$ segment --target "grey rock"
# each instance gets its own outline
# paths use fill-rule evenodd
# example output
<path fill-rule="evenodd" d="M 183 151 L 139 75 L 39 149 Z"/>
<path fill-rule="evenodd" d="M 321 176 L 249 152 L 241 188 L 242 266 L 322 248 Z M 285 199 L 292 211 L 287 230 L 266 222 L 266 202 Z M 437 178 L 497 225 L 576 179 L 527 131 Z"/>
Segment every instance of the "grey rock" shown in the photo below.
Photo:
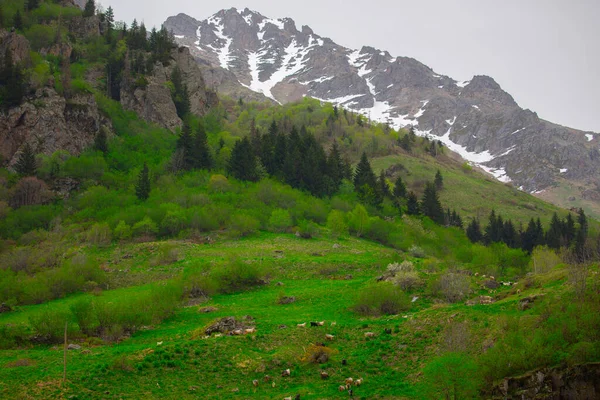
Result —
<path fill-rule="evenodd" d="M 67 349 L 70 350 L 80 350 L 81 348 L 81 346 L 76 344 L 68 344 Z"/>

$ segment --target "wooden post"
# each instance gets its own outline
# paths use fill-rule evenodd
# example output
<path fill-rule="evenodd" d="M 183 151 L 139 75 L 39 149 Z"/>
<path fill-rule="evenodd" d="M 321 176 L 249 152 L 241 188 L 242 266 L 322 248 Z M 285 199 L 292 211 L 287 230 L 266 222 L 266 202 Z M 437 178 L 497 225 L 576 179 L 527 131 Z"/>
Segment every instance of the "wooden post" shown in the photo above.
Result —
<path fill-rule="evenodd" d="M 67 351 L 68 347 L 67 342 L 67 326 L 68 322 L 65 322 L 64 339 L 64 358 L 63 362 L 64 366 L 63 373 L 63 384 L 66 383 L 66 376 L 67 356 Z"/>

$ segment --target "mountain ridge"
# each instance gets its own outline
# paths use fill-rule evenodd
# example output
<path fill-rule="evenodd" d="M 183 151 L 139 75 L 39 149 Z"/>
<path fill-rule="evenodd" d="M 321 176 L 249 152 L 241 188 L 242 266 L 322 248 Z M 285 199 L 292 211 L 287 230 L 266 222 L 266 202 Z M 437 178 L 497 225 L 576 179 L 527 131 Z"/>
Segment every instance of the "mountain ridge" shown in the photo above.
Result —
<path fill-rule="evenodd" d="M 593 176 L 600 174 L 600 155 L 598 151 L 596 133 L 564 127 L 539 118 L 535 112 L 522 108 L 491 76 L 475 75 L 471 80 L 460 82 L 440 73 L 411 57 L 393 56 L 387 51 L 368 46 L 355 50 L 338 45 L 331 39 L 320 36 L 305 24 L 299 29 L 292 18 L 273 19 L 246 8 L 241 11 L 233 8 L 221 11 L 202 21 L 181 13 L 166 20 L 165 25 L 174 35 L 178 43 L 189 48 L 193 56 L 217 69 L 224 69 L 235 76 L 240 85 L 280 103 L 295 101 L 307 96 L 339 105 L 396 128 L 413 126 L 417 134 L 439 140 L 468 161 L 479 166 L 503 182 L 511 182 L 520 189 L 535 194 L 553 189 L 563 181 L 576 182 L 587 191 L 598 192 L 599 182 Z"/>

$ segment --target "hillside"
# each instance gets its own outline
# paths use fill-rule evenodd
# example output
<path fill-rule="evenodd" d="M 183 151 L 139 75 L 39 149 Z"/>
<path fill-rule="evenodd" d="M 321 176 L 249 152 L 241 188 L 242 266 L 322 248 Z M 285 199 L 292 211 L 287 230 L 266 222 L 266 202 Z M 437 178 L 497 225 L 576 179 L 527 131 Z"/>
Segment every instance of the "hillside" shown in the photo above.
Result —
<path fill-rule="evenodd" d="M 182 13 L 166 19 L 165 26 L 172 32 L 180 45 L 186 46 L 199 63 L 211 65 L 211 71 L 204 76 L 229 77 L 213 81 L 220 91 L 236 98 L 245 96 L 240 89 L 250 89 L 280 103 L 292 102 L 307 96 L 333 103 L 395 128 L 414 126 L 417 134 L 439 140 L 467 160 L 480 166 L 499 180 L 512 183 L 516 188 L 536 195 L 545 193 L 545 199 L 565 207 L 582 206 L 590 213 L 597 213 L 599 160 L 596 134 L 560 126 L 540 119 L 534 111 L 522 109 L 508 93 L 490 76 L 476 76 L 468 82 L 458 82 L 409 57 L 395 57 L 385 51 L 368 46 L 355 50 L 338 45 L 332 39 L 321 37 L 308 26 L 297 27 L 292 18 L 272 19 L 250 9 L 239 10 L 234 8 L 219 11 L 202 22 Z"/>
<path fill-rule="evenodd" d="M 80 10 L 72 3 L 29 3 L 13 0 L 3 8 L 2 27 L 21 12 L 22 27 L 2 31 L 4 50 L 0 78 L 22 91 L 19 99 L 0 85 L 3 129 L 0 144 L 4 157 L 0 178 L 0 398 L 42 398 L 302 398 L 521 398 L 578 393 L 593 399 L 600 391 L 595 378 L 600 357 L 600 305 L 598 223 L 581 210 L 564 210 L 491 178 L 462 160 L 441 142 L 373 121 L 352 110 L 309 98 L 281 105 L 263 101 L 246 101 L 213 92 L 187 49 L 176 45 L 165 28 L 149 31 L 136 21 L 124 28 L 111 21 L 112 10 Z M 549 387 L 538 380 L 539 375 L 564 383 Z M 39 43 L 38 30 L 59 32 Z"/>

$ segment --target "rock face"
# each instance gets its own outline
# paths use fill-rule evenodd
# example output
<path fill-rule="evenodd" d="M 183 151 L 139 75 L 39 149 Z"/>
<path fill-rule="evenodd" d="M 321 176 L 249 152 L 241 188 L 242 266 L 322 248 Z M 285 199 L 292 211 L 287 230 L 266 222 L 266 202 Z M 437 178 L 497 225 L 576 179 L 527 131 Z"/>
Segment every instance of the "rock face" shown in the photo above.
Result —
<path fill-rule="evenodd" d="M 15 163 L 25 143 L 29 143 L 37 153 L 41 153 L 49 155 L 58 150 L 65 150 L 73 154 L 78 154 L 93 143 L 95 136 L 102 126 L 111 126 L 109 121 L 100 114 L 93 95 L 77 95 L 67 101 L 64 97 L 59 95 L 51 87 L 38 90 L 35 96 L 18 107 L 12 108 L 6 113 L 0 114 L 0 154 L 4 164 L 11 166 Z"/>
<path fill-rule="evenodd" d="M 180 44 L 187 47 L 199 63 L 211 66 L 217 77 L 210 81 L 218 89 L 229 86 L 226 90 L 231 93 L 234 87 L 250 89 L 280 103 L 293 101 L 309 96 L 337 104 L 398 128 L 412 125 L 418 134 L 439 140 L 467 160 L 481 167 L 503 182 L 512 181 L 515 186 L 534 194 L 563 180 L 585 185 L 588 190 L 599 193 L 600 159 L 597 134 L 570 129 L 542 120 L 532 111 L 523 109 L 489 76 L 476 76 L 467 82 L 458 82 L 411 58 L 391 56 L 388 52 L 365 46 L 359 50 L 348 49 L 316 34 L 308 27 L 297 28 L 292 18 L 272 19 L 250 10 L 229 9 L 220 11 L 202 22 L 183 14 L 168 18 L 165 23 Z"/>
<path fill-rule="evenodd" d="M 121 90 L 121 102 L 124 108 L 136 112 L 143 118 L 171 130 L 181 126 L 182 122 L 178 115 L 172 98 L 170 89 L 167 84 L 175 67 L 180 67 L 183 80 L 187 85 L 190 99 L 191 113 L 202 115 L 217 102 L 216 94 L 208 92 L 200 69 L 187 48 L 181 47 L 172 51 L 172 61 L 167 67 L 158 62 L 154 67 L 152 74 L 147 77 L 148 83 L 141 87 L 132 82 L 125 82 Z"/>
<path fill-rule="evenodd" d="M 507 378 L 493 390 L 493 399 L 517 399 L 572 400 L 590 400 L 600 398 L 600 363 L 594 363 L 565 368 L 544 369 L 529 373 L 519 377 Z"/>
<path fill-rule="evenodd" d="M 30 61 L 30 45 L 27 39 L 23 36 L 14 32 L 9 32 L 5 30 L 0 30 L 0 60 L 3 64 L 5 55 L 8 48 L 11 52 L 13 63 L 17 64 L 28 65 Z"/>

